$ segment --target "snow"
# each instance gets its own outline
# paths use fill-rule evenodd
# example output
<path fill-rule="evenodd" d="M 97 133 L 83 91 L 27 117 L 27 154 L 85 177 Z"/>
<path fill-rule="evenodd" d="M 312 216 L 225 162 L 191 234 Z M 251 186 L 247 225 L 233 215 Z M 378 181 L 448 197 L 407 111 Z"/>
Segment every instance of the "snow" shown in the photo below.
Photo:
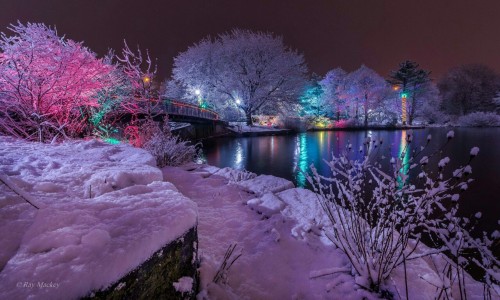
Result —
<path fill-rule="evenodd" d="M 473 156 L 477 156 L 479 152 L 480 148 L 479 150 L 479 147 L 473 147 L 470 152 L 470 155 Z"/>
<path fill-rule="evenodd" d="M 193 282 L 193 278 L 189 277 L 183 277 L 179 278 L 178 282 L 174 282 L 173 285 L 176 291 L 183 293 L 190 292 L 192 291 L 193 287 L 192 288 Z"/>
<path fill-rule="evenodd" d="M 329 224 L 328 218 L 326 217 L 315 193 L 309 190 L 301 188 L 292 188 L 294 189 L 289 189 L 277 194 L 287 205 L 282 214 L 287 217 L 296 221 L 296 225 L 291 229 L 291 233 L 294 237 L 302 239 L 307 238 L 309 232 L 313 230 L 318 234 L 320 234 L 320 230 L 325 224 Z M 328 244 L 330 244 L 325 237 L 321 239 Z"/>
<path fill-rule="evenodd" d="M 196 204 L 178 192 L 171 183 L 163 182 L 162 172 L 154 166 L 154 160 L 147 152 L 125 145 L 109 145 L 97 141 L 69 142 L 57 145 L 30 143 L 0 136 L 0 172 L 31 198 L 39 207 L 39 211 L 31 206 L 4 185 L 0 185 L 0 234 L 2 238 L 2 249 L 0 253 L 0 299 L 38 298 L 43 299 L 76 298 L 83 297 L 91 291 L 105 287 L 121 278 L 145 261 L 160 248 L 179 237 L 196 224 L 197 214 Z"/>
<path fill-rule="evenodd" d="M 441 159 L 438 164 L 438 165 L 440 168 L 444 168 L 450 161 L 450 158 L 448 157 L 444 157 L 446 158 Z"/>
<path fill-rule="evenodd" d="M 256 194 L 257 196 L 261 196 L 266 193 L 270 192 L 274 193 L 286 190 L 287 189 L 294 188 L 294 184 L 291 181 L 281 178 L 270 175 L 260 175 L 256 177 L 248 180 L 241 181 L 236 183 L 239 187 L 243 188 L 246 191 Z"/>
<path fill-rule="evenodd" d="M 4 244 L 0 253 L 0 299 L 32 298 L 53 299 L 82 297 L 89 292 L 116 281 L 168 242 L 176 238 L 198 222 L 201 291 L 197 299 L 377 299 L 380 297 L 358 287 L 364 283 L 363 278 L 354 276 L 353 269 L 346 255 L 329 241 L 325 233 L 331 230 L 331 223 L 324 213 L 316 194 L 309 190 L 295 187 L 290 181 L 268 175 L 246 176 L 244 172 L 201 165 L 155 169 L 152 157 L 143 151 L 123 145 L 112 146 L 93 141 L 54 145 L 33 144 L 0 138 L 0 171 L 42 207 L 38 211 L 0 184 L 0 233 Z M 439 255 L 407 261 L 407 273 L 412 299 L 434 299 L 436 288 L 431 284 L 442 284 L 434 269 L 443 269 L 445 258 Z M 236 252 L 242 254 L 229 269 L 226 283 L 212 282 L 227 249 L 232 244 L 236 245 Z M 405 293 L 404 270 L 400 265 L 389 278 L 386 288 L 393 292 L 395 299 L 402 299 Z M 466 275 L 468 299 L 482 299 L 482 286 Z M 193 278 L 183 277 L 173 284 L 177 292 L 191 291 Z M 414 254 L 424 254 L 431 250 L 420 244 Z"/>
<path fill-rule="evenodd" d="M 231 182 L 238 182 L 244 180 L 255 178 L 257 174 L 243 170 L 237 170 L 227 167 L 220 169 L 213 173 L 214 174 L 220 176 L 221 176 L 227 179 Z"/>
<path fill-rule="evenodd" d="M 169 167 L 164 169 L 165 178 L 175 184 L 179 190 L 198 204 L 199 212 L 199 223 L 198 227 L 201 264 L 200 269 L 201 283 L 199 299 L 380 299 L 377 295 L 359 288 L 362 278 L 353 276 L 352 268 L 346 256 L 329 242 L 324 233 L 324 229 L 329 230 L 331 225 L 323 212 L 315 193 L 307 189 L 289 187 L 277 192 L 269 192 L 269 185 L 262 184 L 265 180 L 254 180 L 261 177 L 273 182 L 272 186 L 279 186 L 277 178 L 258 176 L 253 179 L 232 183 L 226 178 L 215 175 L 204 177 L 200 175 L 208 166 L 199 166 L 198 170 L 189 171 Z M 416 259 L 407 262 L 407 274 L 409 281 L 409 292 L 413 299 L 433 299 L 437 288 L 422 280 L 422 276 L 432 282 L 438 282 L 439 278 L 434 270 L 435 266 L 442 268 L 444 259 L 438 257 L 431 260 L 427 258 Z M 237 242 L 237 251 L 241 251 L 242 255 L 229 270 L 226 284 L 217 284 L 211 281 L 220 265 L 227 247 Z M 395 299 L 403 299 L 405 294 L 404 269 L 400 265 L 389 279 L 387 288 L 393 292 Z M 482 286 L 467 276 L 468 299 L 482 299 Z M 421 254 L 430 251 L 426 246 L 419 246 L 415 253 Z"/>
<path fill-rule="evenodd" d="M 283 209 L 285 205 L 283 201 L 282 201 L 272 193 L 266 193 L 260 198 L 255 198 L 247 201 L 247 205 L 256 211 L 268 217 L 272 216 L 274 214 L 279 213 Z"/>

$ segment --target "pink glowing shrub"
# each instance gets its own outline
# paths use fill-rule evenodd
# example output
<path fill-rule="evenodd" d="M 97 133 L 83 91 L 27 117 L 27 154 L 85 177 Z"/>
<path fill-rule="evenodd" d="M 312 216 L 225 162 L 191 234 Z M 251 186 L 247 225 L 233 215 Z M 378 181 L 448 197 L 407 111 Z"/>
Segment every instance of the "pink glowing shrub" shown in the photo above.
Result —
<path fill-rule="evenodd" d="M 94 53 L 80 43 L 58 36 L 57 31 L 43 24 L 27 23 L 26 25 L 19 23 L 8 28 L 14 35 L 0 34 L 0 133 L 30 140 L 36 140 L 44 142 L 62 138 L 81 136 L 88 128 L 88 108 L 99 106 L 95 95 L 100 91 L 113 85 L 113 66 L 96 57 Z"/>

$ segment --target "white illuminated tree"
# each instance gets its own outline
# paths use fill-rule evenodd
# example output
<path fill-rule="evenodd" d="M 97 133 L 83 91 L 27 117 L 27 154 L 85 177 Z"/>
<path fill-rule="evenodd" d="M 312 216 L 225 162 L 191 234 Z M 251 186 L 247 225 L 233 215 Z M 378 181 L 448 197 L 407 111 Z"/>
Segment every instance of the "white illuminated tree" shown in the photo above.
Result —
<path fill-rule="evenodd" d="M 349 93 L 352 105 L 355 107 L 355 114 L 357 118 L 360 114 L 358 109 L 362 108 L 362 113 L 364 126 L 368 126 L 368 121 L 370 114 L 376 109 L 382 106 L 383 100 L 387 97 L 389 89 L 388 85 L 384 79 L 373 70 L 363 65 L 361 67 L 348 75 L 347 81 Z"/>
<path fill-rule="evenodd" d="M 284 103 L 296 103 L 298 96 L 305 82 L 305 76 L 307 69 L 302 55 L 284 45 L 282 38 L 270 33 L 255 32 L 244 30 L 234 30 L 214 38 L 206 38 L 179 55 L 174 59 L 173 78 L 189 93 L 193 95 L 196 90 L 201 101 L 206 101 L 222 113 L 237 108 L 244 112 L 247 123 L 251 124 L 251 114 L 271 112 Z"/>
<path fill-rule="evenodd" d="M 338 121 L 342 112 L 346 110 L 347 96 L 347 82 L 346 78 L 347 74 L 344 70 L 340 68 L 336 68 L 328 72 L 320 82 L 323 92 L 324 103 L 327 103 L 331 108 L 337 120 Z"/>

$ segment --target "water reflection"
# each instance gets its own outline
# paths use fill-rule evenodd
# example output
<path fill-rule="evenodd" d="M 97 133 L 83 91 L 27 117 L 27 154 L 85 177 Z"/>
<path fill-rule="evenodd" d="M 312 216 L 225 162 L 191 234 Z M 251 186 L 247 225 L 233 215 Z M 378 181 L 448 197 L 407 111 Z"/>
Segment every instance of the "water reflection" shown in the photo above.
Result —
<path fill-rule="evenodd" d="M 446 134 L 449 129 L 443 128 L 428 128 L 430 129 L 412 130 L 412 143 L 407 146 L 407 137 L 410 131 L 339 131 L 302 133 L 295 135 L 211 139 L 203 141 L 203 149 L 208 163 L 220 167 L 230 167 L 240 169 L 245 169 L 258 174 L 268 174 L 289 179 L 298 187 L 309 187 L 304 173 L 309 173 L 309 165 L 313 164 L 321 175 L 331 176 L 331 171 L 322 159 L 331 160 L 332 151 L 336 156 L 345 150 L 348 144 L 352 144 L 353 153 L 349 159 L 360 159 L 363 154 L 358 151 L 367 136 L 378 140 L 383 139 L 382 147 L 377 149 L 378 157 L 382 156 L 387 157 L 381 163 L 384 172 L 393 172 L 389 162 L 389 157 L 400 157 L 405 167 L 404 172 L 410 171 L 410 178 L 418 175 L 417 168 L 409 170 L 409 161 L 413 150 L 426 144 L 428 134 L 432 134 L 433 138 L 425 153 L 431 153 L 438 150 L 446 141 Z M 453 158 L 448 168 L 452 170 L 462 165 L 468 161 L 470 148 L 477 145 L 481 150 L 473 165 L 473 177 L 475 181 L 463 194 L 461 208 L 466 213 L 473 214 L 478 211 L 483 211 L 482 221 L 491 228 L 498 225 L 497 221 L 500 202 L 495 201 L 500 193 L 500 186 L 497 182 L 500 166 L 500 157 L 497 152 L 500 147 L 500 128 L 480 129 L 471 129 L 461 128 L 455 130 L 455 137 L 443 155 Z"/>
<path fill-rule="evenodd" d="M 237 169 L 243 169 L 242 163 L 243 161 L 243 149 L 240 142 L 237 142 L 235 151 L 234 160 L 234 168 Z"/>
<path fill-rule="evenodd" d="M 300 133 L 296 138 L 296 147 L 294 153 L 294 166 L 293 170 L 295 175 L 296 183 L 298 187 L 306 187 L 306 174 L 308 170 L 308 166 L 307 143 L 307 137 L 306 133 Z"/>
<path fill-rule="evenodd" d="M 399 147 L 398 156 L 401 161 L 402 165 L 400 171 L 399 169 L 400 176 L 398 176 L 398 182 L 400 189 L 408 180 L 407 178 L 404 182 L 402 178 L 403 175 L 407 175 L 409 170 L 409 162 L 411 151 L 410 143 L 408 143 L 408 135 L 412 133 L 405 130 L 402 130 L 401 133 L 400 143 Z"/>

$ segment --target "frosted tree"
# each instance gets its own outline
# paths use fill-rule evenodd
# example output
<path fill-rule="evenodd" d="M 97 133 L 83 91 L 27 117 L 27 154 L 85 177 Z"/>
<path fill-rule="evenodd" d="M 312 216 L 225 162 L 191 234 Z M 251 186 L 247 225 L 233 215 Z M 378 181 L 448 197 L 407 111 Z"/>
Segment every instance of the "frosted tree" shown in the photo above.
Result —
<path fill-rule="evenodd" d="M 144 54 L 138 46 L 136 51 L 131 50 L 124 40 L 124 46 L 119 56 L 116 56 L 119 68 L 125 79 L 125 85 L 128 92 L 126 96 L 122 98 L 120 109 L 128 115 L 131 119 L 124 130 L 124 134 L 131 144 L 138 146 L 142 146 L 146 141 L 147 132 L 150 130 L 152 120 L 163 112 L 160 108 L 161 104 L 159 97 L 158 89 L 154 84 L 157 73 L 157 64 L 151 59 L 148 50 Z"/>
<path fill-rule="evenodd" d="M 328 104 L 331 108 L 335 115 L 338 122 L 341 116 L 341 112 L 346 110 L 346 105 L 347 99 L 346 94 L 347 90 L 346 79 L 347 74 L 344 70 L 340 68 L 336 68 L 328 72 L 320 82 L 320 84 L 324 93 L 323 94 L 324 102 Z"/>
<path fill-rule="evenodd" d="M 389 89 L 385 80 L 374 71 L 363 65 L 361 67 L 348 75 L 347 79 L 348 91 L 350 98 L 354 105 L 356 118 L 360 115 L 359 110 L 362 109 L 363 122 L 364 126 L 368 126 L 369 116 L 373 111 L 381 106 L 383 100 L 387 97 Z"/>
<path fill-rule="evenodd" d="M 257 113 L 263 113 L 284 103 L 296 103 L 299 94 L 305 82 L 305 74 L 307 69 L 302 55 L 284 45 L 282 38 L 270 33 L 255 32 L 244 30 L 234 30 L 228 33 L 222 34 L 215 38 L 206 38 L 179 55 L 174 59 L 173 78 L 184 87 L 186 91 L 198 96 L 223 113 L 228 110 L 236 108 L 242 110 L 249 126 L 252 122 L 251 115 Z"/>
<path fill-rule="evenodd" d="M 417 117 L 431 124 L 436 123 L 442 123 L 446 122 L 450 118 L 447 114 L 440 110 L 442 103 L 442 99 L 439 94 L 439 91 L 435 83 L 429 82 L 420 90 L 420 96 L 422 99 L 422 104 L 416 112 Z"/>
<path fill-rule="evenodd" d="M 63 137 L 74 137 L 82 134 L 88 126 L 88 108 L 99 106 L 95 96 L 100 91 L 112 85 L 114 81 L 112 74 L 113 66 L 105 63 L 102 59 L 98 59 L 94 53 L 80 43 L 57 36 L 57 31 L 42 24 L 29 23 L 25 25 L 19 23 L 8 28 L 14 35 L 1 34 L 0 41 L 0 113 L 0 132 L 30 140 L 47 141 Z"/>
<path fill-rule="evenodd" d="M 135 116 L 140 113 L 145 115 L 151 118 L 155 107 L 159 104 L 158 93 L 158 89 L 153 85 L 157 74 L 157 65 L 151 59 L 148 51 L 144 54 L 138 46 L 136 51 L 131 50 L 124 40 L 124 46 L 121 55 L 116 57 L 120 69 L 124 75 L 130 92 L 129 98 L 122 102 L 122 107 L 127 111 Z"/>
<path fill-rule="evenodd" d="M 494 99 L 500 88 L 500 80 L 498 75 L 495 71 L 488 67 L 483 65 L 465 65 L 453 69 L 443 76 L 438 85 L 441 94 L 443 99 L 442 107 L 446 113 L 459 116 L 468 114 L 477 111 L 490 111 L 494 110 L 498 107 Z"/>
<path fill-rule="evenodd" d="M 319 82 L 319 77 L 318 79 L 314 74 L 313 77 L 310 81 L 305 87 L 305 89 L 301 96 L 299 97 L 300 103 L 302 107 L 301 111 L 303 115 L 309 116 L 313 116 L 318 117 L 327 115 L 331 111 L 331 107 L 325 102 L 324 92 L 322 87 Z"/>

